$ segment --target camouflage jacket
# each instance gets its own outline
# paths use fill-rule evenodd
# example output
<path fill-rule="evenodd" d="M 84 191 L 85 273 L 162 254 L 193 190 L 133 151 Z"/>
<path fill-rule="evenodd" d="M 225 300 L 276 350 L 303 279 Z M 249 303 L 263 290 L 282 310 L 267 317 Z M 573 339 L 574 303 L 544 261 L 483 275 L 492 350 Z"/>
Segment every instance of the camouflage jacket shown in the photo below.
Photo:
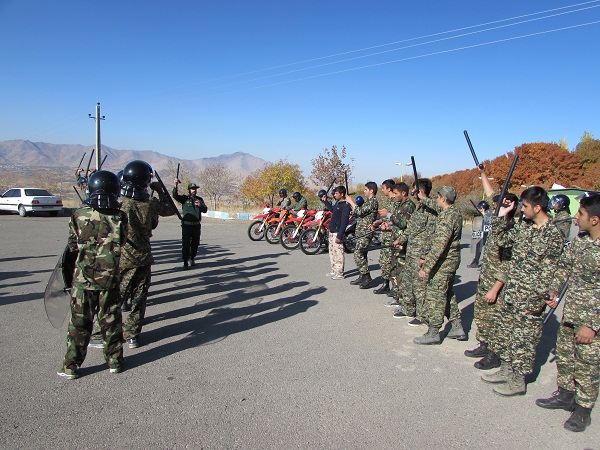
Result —
<path fill-rule="evenodd" d="M 507 279 L 508 266 L 512 255 L 512 246 L 503 246 L 499 245 L 496 235 L 489 233 L 483 248 L 481 266 L 480 280 L 483 278 L 499 281 L 506 283 Z M 514 220 L 511 220 L 506 226 L 506 232 L 513 228 L 515 224 Z"/>
<path fill-rule="evenodd" d="M 540 312 L 545 304 L 542 297 L 553 278 L 564 244 L 564 239 L 558 229 L 549 220 L 538 228 L 534 227 L 532 222 L 525 220 L 516 224 L 511 228 L 507 227 L 506 217 L 492 217 L 492 227 L 489 237 L 497 240 L 498 245 L 505 247 L 512 245 L 512 256 L 508 265 L 505 288 L 505 301 L 523 311 L 527 309 L 535 313 Z"/>
<path fill-rule="evenodd" d="M 300 201 L 294 203 L 292 208 L 290 209 L 295 213 L 303 209 L 308 209 L 308 203 L 305 197 L 301 197 Z"/>
<path fill-rule="evenodd" d="M 367 232 L 368 226 L 372 224 L 375 220 L 378 214 L 378 200 L 374 197 L 369 199 L 365 199 L 363 205 L 359 206 L 355 206 L 353 209 L 353 214 L 358 220 L 356 228 L 356 234 L 359 235 Z"/>
<path fill-rule="evenodd" d="M 463 220 L 462 215 L 458 208 L 454 205 L 450 205 L 449 207 L 439 213 L 435 221 L 435 226 L 431 234 L 429 250 L 426 256 L 422 268 L 427 273 L 438 272 L 453 273 L 457 270 L 460 263 L 460 242 L 462 234 L 462 224 Z"/>
<path fill-rule="evenodd" d="M 119 210 L 96 210 L 85 205 L 74 212 L 69 223 L 69 231 L 68 244 L 70 251 L 78 251 L 73 281 L 73 286 L 89 290 L 109 290 L 117 286 L 119 282 L 119 265 L 121 254 L 121 250 L 127 235 L 127 215 Z"/>
<path fill-rule="evenodd" d="M 565 240 L 569 240 L 570 228 L 571 230 L 572 219 L 568 211 L 563 210 L 556 213 L 554 217 L 553 222 L 562 234 Z"/>
<path fill-rule="evenodd" d="M 411 216 L 405 231 L 398 239 L 401 245 L 406 245 L 406 249 L 407 258 L 417 259 L 422 258 L 424 259 L 429 250 L 431 234 L 435 226 L 435 221 L 438 215 L 437 211 L 427 206 L 421 202 L 419 202 Z"/>
<path fill-rule="evenodd" d="M 392 231 L 393 239 L 396 240 L 400 238 L 400 235 L 404 233 L 408 226 L 409 221 L 412 215 L 416 208 L 415 203 L 409 199 L 404 200 L 406 201 L 400 202 L 394 202 L 394 207 L 391 213 L 390 220 L 392 224 Z"/>
<path fill-rule="evenodd" d="M 150 239 L 152 235 L 152 224 L 157 222 L 159 216 L 170 216 L 176 214 L 166 196 L 163 192 L 159 191 L 159 199 L 153 197 L 147 201 L 141 201 L 126 197 L 121 197 L 122 205 L 121 209 L 127 214 L 129 225 L 126 243 L 123 247 L 121 261 L 120 265 L 121 269 L 147 266 L 153 264 L 154 261 L 151 252 L 151 248 Z"/>
<path fill-rule="evenodd" d="M 556 274 L 550 285 L 550 290 L 559 293 L 569 276 L 569 286 L 563 299 L 564 303 L 563 320 L 577 327 L 585 325 L 596 331 L 600 330 L 600 238 L 593 240 L 587 235 L 575 237 L 572 242 L 565 247 L 557 267 Z"/>
<path fill-rule="evenodd" d="M 288 197 L 284 197 L 286 198 L 281 199 L 277 202 L 275 206 L 280 208 L 281 209 L 289 208 L 291 204 L 291 199 Z"/>

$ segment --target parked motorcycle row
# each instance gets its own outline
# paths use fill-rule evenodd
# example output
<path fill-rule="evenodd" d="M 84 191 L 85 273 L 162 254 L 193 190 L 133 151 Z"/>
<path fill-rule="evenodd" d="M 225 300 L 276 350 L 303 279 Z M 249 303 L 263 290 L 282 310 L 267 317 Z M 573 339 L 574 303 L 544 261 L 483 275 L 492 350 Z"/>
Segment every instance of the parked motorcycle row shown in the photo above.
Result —
<path fill-rule="evenodd" d="M 331 219 L 331 211 L 300 210 L 295 216 L 288 209 L 270 208 L 265 206 L 261 214 L 256 215 L 248 229 L 248 235 L 252 241 L 266 240 L 270 244 L 280 244 L 288 250 L 299 248 L 307 255 L 313 255 L 328 249 L 329 223 Z M 354 234 L 355 236 L 356 219 L 352 216 L 346 229 L 343 243 L 346 253 L 353 253 L 355 246 Z"/>

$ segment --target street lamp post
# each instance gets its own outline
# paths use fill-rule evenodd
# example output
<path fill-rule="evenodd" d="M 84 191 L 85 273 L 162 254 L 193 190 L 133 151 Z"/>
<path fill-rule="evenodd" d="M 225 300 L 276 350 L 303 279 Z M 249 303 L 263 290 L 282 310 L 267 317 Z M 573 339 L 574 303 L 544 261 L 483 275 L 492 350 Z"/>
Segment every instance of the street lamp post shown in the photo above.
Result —
<path fill-rule="evenodd" d="M 404 169 L 405 166 L 410 166 L 413 164 L 411 163 L 407 163 L 395 162 L 395 165 L 397 165 L 401 166 L 402 170 L 401 173 L 401 177 L 400 181 L 402 182 L 403 181 Z"/>

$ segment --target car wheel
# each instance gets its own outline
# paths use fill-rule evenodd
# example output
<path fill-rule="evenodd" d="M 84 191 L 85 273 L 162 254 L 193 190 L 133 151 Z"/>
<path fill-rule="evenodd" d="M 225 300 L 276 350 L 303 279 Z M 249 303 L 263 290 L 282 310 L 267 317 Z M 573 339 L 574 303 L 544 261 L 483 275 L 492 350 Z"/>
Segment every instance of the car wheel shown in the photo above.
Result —
<path fill-rule="evenodd" d="M 27 213 L 24 206 L 23 205 L 19 205 L 18 210 L 19 215 L 22 217 L 26 217 Z"/>

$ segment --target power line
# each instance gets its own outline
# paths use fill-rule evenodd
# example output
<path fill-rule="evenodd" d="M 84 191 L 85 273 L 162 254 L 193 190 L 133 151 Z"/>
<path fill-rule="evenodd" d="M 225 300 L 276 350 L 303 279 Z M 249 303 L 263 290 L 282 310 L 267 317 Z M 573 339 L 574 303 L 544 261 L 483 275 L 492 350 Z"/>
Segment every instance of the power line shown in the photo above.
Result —
<path fill-rule="evenodd" d="M 592 25 L 600 23 L 600 20 L 590 22 L 528 34 L 491 41 L 450 49 L 394 60 L 346 69 L 320 74 L 289 80 L 259 86 L 200 97 L 200 99 L 232 94 L 265 88 L 268 87 L 281 85 L 339 74 L 391 64 L 443 54 L 485 46 L 515 40 L 547 34 L 555 32 L 578 28 Z"/>

